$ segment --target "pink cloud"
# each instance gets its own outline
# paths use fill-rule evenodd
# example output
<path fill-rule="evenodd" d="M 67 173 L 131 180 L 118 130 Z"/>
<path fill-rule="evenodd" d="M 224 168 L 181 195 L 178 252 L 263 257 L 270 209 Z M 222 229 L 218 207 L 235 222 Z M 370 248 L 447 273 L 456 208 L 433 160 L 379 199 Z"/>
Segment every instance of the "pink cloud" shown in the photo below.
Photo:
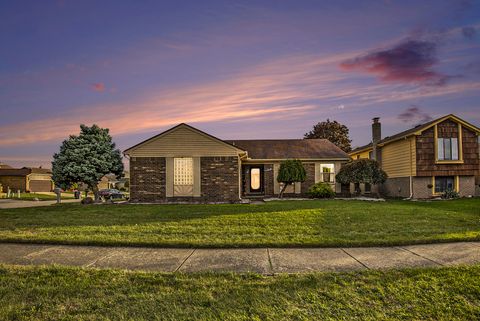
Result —
<path fill-rule="evenodd" d="M 103 83 L 95 83 L 91 85 L 91 89 L 97 92 L 104 92 L 106 88 L 105 89 L 105 84 Z"/>
<path fill-rule="evenodd" d="M 444 85 L 450 77 L 434 71 L 432 68 L 438 61 L 436 55 L 436 43 L 428 41 L 414 40 L 407 40 L 396 45 L 391 48 L 378 50 L 344 61 L 340 65 L 341 68 L 348 71 L 353 70 L 360 70 L 377 76 L 383 81 L 389 82 L 416 83 L 432 85 Z"/>

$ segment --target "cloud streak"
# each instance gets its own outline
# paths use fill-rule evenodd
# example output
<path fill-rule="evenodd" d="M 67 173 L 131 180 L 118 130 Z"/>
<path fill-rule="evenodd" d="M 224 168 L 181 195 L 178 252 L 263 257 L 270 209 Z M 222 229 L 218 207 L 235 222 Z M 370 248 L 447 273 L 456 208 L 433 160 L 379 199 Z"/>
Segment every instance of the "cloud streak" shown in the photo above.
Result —
<path fill-rule="evenodd" d="M 421 87 L 408 84 L 388 83 L 370 84 L 347 73 L 339 73 L 337 65 L 359 52 L 350 52 L 326 56 L 306 55 L 290 56 L 277 59 L 247 69 L 240 73 L 232 74 L 223 79 L 204 84 L 158 90 L 133 98 L 129 101 L 91 106 L 75 106 L 74 110 L 53 118 L 25 122 L 0 128 L 0 138 L 3 146 L 9 146 L 34 143 L 42 141 L 60 141 L 69 135 L 77 133 L 80 122 L 90 124 L 95 123 L 111 129 L 112 134 L 121 135 L 161 130 L 181 122 L 200 123 L 243 121 L 288 120 L 304 118 L 313 113 L 328 116 L 333 106 L 344 106 L 345 111 L 387 102 L 404 101 L 420 98 L 448 95 L 480 90 L 480 83 L 473 82 L 450 84 L 441 87 L 437 86 Z"/>
<path fill-rule="evenodd" d="M 414 40 L 406 40 L 388 49 L 377 50 L 342 62 L 339 67 L 347 71 L 358 70 L 375 75 L 381 80 L 387 82 L 412 83 L 434 85 L 444 85 L 449 77 L 433 70 L 432 67 L 437 64 L 438 60 L 436 56 L 436 43 L 428 41 Z"/>
<path fill-rule="evenodd" d="M 476 34 L 476 29 L 474 27 L 468 26 L 470 27 L 463 27 L 462 30 L 462 34 L 465 38 L 470 39 L 470 40 L 475 38 Z"/>
<path fill-rule="evenodd" d="M 425 112 L 421 110 L 421 108 L 415 105 L 412 105 L 409 107 L 403 112 L 398 115 L 398 119 L 405 123 L 410 123 L 414 122 L 421 123 L 427 122 L 433 119 L 430 115 Z"/>

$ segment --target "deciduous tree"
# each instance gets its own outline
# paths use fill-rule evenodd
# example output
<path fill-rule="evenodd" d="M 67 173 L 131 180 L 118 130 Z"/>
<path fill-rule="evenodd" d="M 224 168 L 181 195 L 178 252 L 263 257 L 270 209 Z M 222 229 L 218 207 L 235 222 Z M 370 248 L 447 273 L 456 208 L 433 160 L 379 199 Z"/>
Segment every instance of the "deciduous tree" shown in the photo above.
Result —
<path fill-rule="evenodd" d="M 349 131 L 348 127 L 336 121 L 330 121 L 328 118 L 326 121 L 320 122 L 313 126 L 312 130 L 304 135 L 304 139 L 311 139 L 315 138 L 320 139 L 327 139 L 344 151 L 349 153 L 351 150 L 351 141 L 349 137 Z"/>
<path fill-rule="evenodd" d="M 291 160 L 286 160 L 281 163 L 277 177 L 277 181 L 284 184 L 280 192 L 280 198 L 282 198 L 285 190 L 288 186 L 293 184 L 297 182 L 304 182 L 306 178 L 306 172 L 304 167 L 300 160 L 295 159 Z"/>

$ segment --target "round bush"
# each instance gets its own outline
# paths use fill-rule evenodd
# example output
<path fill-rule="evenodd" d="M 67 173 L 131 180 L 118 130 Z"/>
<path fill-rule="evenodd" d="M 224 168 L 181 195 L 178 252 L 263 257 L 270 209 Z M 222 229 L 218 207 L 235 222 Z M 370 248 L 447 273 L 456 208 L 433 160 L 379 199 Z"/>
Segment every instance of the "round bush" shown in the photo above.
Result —
<path fill-rule="evenodd" d="M 336 195 L 332 188 L 329 184 L 323 183 L 319 182 L 321 183 L 317 183 L 310 187 L 308 193 L 310 197 L 315 198 L 332 198 Z"/>
<path fill-rule="evenodd" d="M 87 197 L 81 200 L 81 204 L 93 204 L 94 202 L 93 198 L 91 197 Z"/>

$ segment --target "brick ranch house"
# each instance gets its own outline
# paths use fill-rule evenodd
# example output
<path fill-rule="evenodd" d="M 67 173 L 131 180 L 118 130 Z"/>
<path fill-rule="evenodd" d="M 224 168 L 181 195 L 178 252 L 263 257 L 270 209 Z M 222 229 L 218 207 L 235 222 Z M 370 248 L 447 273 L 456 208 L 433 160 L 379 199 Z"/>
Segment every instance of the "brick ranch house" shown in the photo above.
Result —
<path fill-rule="evenodd" d="M 374 118 L 372 126 L 372 142 L 367 145 L 355 149 L 349 154 L 353 159 L 368 158 L 377 160 L 388 175 L 388 179 L 379 189 L 381 194 L 393 197 L 408 197 L 424 199 L 439 196 L 448 189 L 453 189 L 462 196 L 480 196 L 480 176 L 479 141 L 480 129 L 454 115 L 450 114 L 382 139 L 379 118 Z M 365 194 L 366 187 L 360 186 L 361 192 Z"/>
<path fill-rule="evenodd" d="M 130 161 L 130 198 L 132 202 L 184 203 L 225 202 L 238 202 L 245 198 L 257 198 L 272 197 L 279 194 L 281 186 L 275 179 L 281 162 L 286 159 L 296 158 L 302 160 L 307 173 L 306 181 L 287 188 L 285 196 L 294 197 L 306 196 L 309 187 L 319 181 L 329 182 L 337 193 L 341 192 L 341 185 L 335 182 L 335 173 L 340 169 L 341 165 L 351 159 L 348 155 L 329 141 L 322 139 L 246 140 L 224 141 L 183 123 L 123 151 Z"/>

